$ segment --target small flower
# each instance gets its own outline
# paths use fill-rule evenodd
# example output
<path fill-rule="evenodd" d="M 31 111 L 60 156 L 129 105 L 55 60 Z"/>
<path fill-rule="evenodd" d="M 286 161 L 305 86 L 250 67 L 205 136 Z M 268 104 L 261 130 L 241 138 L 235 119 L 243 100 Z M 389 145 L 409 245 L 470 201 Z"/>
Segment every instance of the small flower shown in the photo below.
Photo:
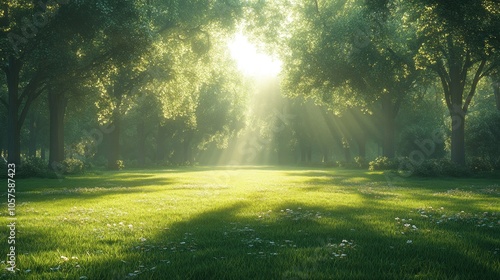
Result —
<path fill-rule="evenodd" d="M 408 244 L 412 244 L 412 240 L 407 240 L 406 243 Z"/>
<path fill-rule="evenodd" d="M 70 259 L 64 256 L 59 257 L 64 261 L 68 261 Z"/>
<path fill-rule="evenodd" d="M 140 239 L 141 242 L 145 242 L 147 239 L 142 237 Z"/>

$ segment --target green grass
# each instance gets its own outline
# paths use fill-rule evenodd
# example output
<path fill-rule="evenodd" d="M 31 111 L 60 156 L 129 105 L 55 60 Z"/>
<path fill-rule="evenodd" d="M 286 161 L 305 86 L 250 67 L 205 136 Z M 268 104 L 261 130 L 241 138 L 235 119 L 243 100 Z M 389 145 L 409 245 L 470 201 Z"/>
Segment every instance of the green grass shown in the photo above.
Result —
<path fill-rule="evenodd" d="M 305 169 L 262 167 L 252 167 L 237 169 L 200 167 L 171 170 L 145 170 L 92 174 L 60 180 L 48 179 L 18 179 L 17 184 L 17 273 L 0 272 L 0 278 L 39 279 L 500 279 L 500 187 L 497 181 L 485 179 L 408 179 L 382 173 L 336 169 Z M 7 254 L 7 227 L 2 226 L 1 230 L 3 254 Z M 8 225 L 5 194 L 1 206 L 2 222 Z"/>

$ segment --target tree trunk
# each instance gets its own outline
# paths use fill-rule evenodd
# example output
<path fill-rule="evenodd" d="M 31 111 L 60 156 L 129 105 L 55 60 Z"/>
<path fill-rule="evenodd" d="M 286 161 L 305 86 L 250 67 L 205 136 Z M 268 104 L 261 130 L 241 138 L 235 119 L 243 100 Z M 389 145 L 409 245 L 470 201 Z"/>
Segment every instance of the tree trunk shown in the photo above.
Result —
<path fill-rule="evenodd" d="M 21 62 L 17 59 L 11 56 L 5 71 L 7 81 L 8 93 L 8 99 L 7 134 L 8 163 L 20 164 L 20 134 L 21 128 L 20 128 L 18 112 L 20 106 L 18 97 L 19 89 L 19 78 L 21 67 Z"/>
<path fill-rule="evenodd" d="M 158 126 L 158 130 L 156 142 L 157 147 L 156 148 L 156 162 L 161 163 L 163 160 L 164 162 L 166 152 L 165 139 L 166 131 L 165 127 L 160 124 Z"/>
<path fill-rule="evenodd" d="M 362 133 L 362 134 L 358 136 L 356 141 L 358 146 L 358 156 L 361 158 L 365 159 L 366 157 L 366 137 L 365 133 Z"/>
<path fill-rule="evenodd" d="M 312 147 L 309 145 L 308 144 L 307 151 L 307 162 L 312 162 Z"/>
<path fill-rule="evenodd" d="M 323 151 L 323 155 L 322 162 L 324 163 L 328 163 L 329 161 L 329 149 L 325 147 L 324 147 Z"/>
<path fill-rule="evenodd" d="M 108 169 L 113 170 L 119 170 L 120 168 L 118 161 L 120 158 L 120 129 L 121 131 L 120 122 L 120 115 L 117 109 L 113 112 L 112 121 L 112 126 L 116 127 L 112 132 L 108 134 L 109 138 L 108 164 Z"/>
<path fill-rule="evenodd" d="M 138 146 L 137 153 L 138 161 L 140 166 L 143 167 L 145 166 L 145 150 L 146 152 L 145 145 L 146 140 L 145 129 L 145 125 L 143 120 L 141 120 L 137 125 L 137 132 Z"/>
<path fill-rule="evenodd" d="M 305 140 L 302 140 L 300 145 L 301 157 L 301 162 L 303 163 L 307 163 L 311 161 L 312 154 L 312 150 L 309 143 L 305 143 L 304 144 Z"/>
<path fill-rule="evenodd" d="M 46 150 L 44 146 L 42 144 L 41 149 L 41 153 L 40 155 L 42 160 L 45 160 L 46 158 Z"/>
<path fill-rule="evenodd" d="M 345 160 L 347 162 L 351 162 L 351 156 L 350 147 L 348 146 L 344 146 L 343 148 Z"/>
<path fill-rule="evenodd" d="M 383 122 L 384 120 L 383 127 L 383 133 L 384 131 L 383 140 L 383 156 L 390 158 L 395 158 L 395 143 L 394 139 L 395 131 L 395 125 L 394 106 L 391 100 L 388 96 L 382 98 Z"/>
<path fill-rule="evenodd" d="M 451 158 L 452 162 L 461 166 L 465 166 L 466 162 L 465 157 L 465 114 L 460 108 L 451 112 L 452 122 L 451 148 Z"/>
<path fill-rule="evenodd" d="M 50 128 L 49 151 L 49 168 L 56 170 L 60 165 L 65 158 L 64 151 L 64 118 L 67 101 L 63 93 L 49 92 L 49 124 Z"/>
<path fill-rule="evenodd" d="M 32 111 L 30 114 L 29 133 L 29 139 L 28 156 L 31 157 L 36 157 L 37 143 L 37 123 L 36 116 L 35 112 Z"/>

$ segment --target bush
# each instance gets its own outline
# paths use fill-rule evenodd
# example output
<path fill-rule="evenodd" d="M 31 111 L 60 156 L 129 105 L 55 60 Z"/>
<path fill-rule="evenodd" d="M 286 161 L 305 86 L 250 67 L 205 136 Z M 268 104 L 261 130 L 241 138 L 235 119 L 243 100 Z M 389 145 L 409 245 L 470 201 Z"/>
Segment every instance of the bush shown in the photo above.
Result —
<path fill-rule="evenodd" d="M 470 175 L 469 170 L 465 167 L 460 166 L 454 163 L 447 159 L 428 159 L 418 165 L 412 165 L 413 170 L 410 175 L 425 177 L 447 176 L 456 177 L 461 177 L 465 176 Z"/>
<path fill-rule="evenodd" d="M 355 157 L 354 158 L 354 163 L 355 163 L 357 168 L 363 168 L 361 169 L 368 168 L 369 165 L 368 164 L 365 158 L 357 156 Z"/>
<path fill-rule="evenodd" d="M 96 158 L 91 161 L 93 167 L 101 169 L 105 169 L 107 166 L 107 159 L 105 157 L 101 156 Z"/>
<path fill-rule="evenodd" d="M 118 170 L 121 170 L 125 168 L 125 165 L 123 160 L 117 160 L 116 163 L 117 168 L 118 166 Z"/>
<path fill-rule="evenodd" d="M 48 163 L 40 158 L 31 157 L 24 160 L 19 166 L 16 171 L 16 177 L 26 178 L 28 177 L 32 177 L 53 178 L 53 172 L 51 172 L 48 167 Z"/>
<path fill-rule="evenodd" d="M 495 163 L 488 158 L 480 157 L 473 157 L 469 159 L 468 160 L 468 168 L 473 172 L 490 172 L 494 170 L 494 167 Z"/>
<path fill-rule="evenodd" d="M 500 142 L 500 119 L 500 111 L 496 110 L 491 111 L 485 110 L 483 114 L 472 114 L 465 129 L 466 129 L 466 149 L 469 156 L 480 158 L 490 158 L 494 166 L 496 161 L 500 158 L 500 145 L 497 144 Z M 476 161 L 473 158 L 472 161 Z"/>
<path fill-rule="evenodd" d="M 62 163 L 63 174 L 80 174 L 84 173 L 85 169 L 85 165 L 84 164 L 81 160 L 73 158 L 66 158 Z"/>
<path fill-rule="evenodd" d="M 413 171 L 412 175 L 424 177 L 432 177 L 439 176 L 443 175 L 443 167 L 441 163 L 437 160 L 433 159 L 429 159 L 422 162 L 421 164 L 413 166 Z"/>
<path fill-rule="evenodd" d="M 390 159 L 384 156 L 379 156 L 374 160 L 369 163 L 369 170 L 371 171 L 384 170 L 390 170 L 395 169 L 399 166 L 398 165 L 397 161 L 395 160 Z"/>
<path fill-rule="evenodd" d="M 39 158 L 31 157 L 32 158 L 27 158 L 23 160 L 21 164 L 16 166 L 15 178 L 28 178 L 32 177 L 45 178 L 58 178 L 57 174 L 49 169 L 47 162 Z M 0 174 L 0 178 L 7 178 L 7 164 L 2 160 L 0 163 L 0 169 L 4 171 Z"/>

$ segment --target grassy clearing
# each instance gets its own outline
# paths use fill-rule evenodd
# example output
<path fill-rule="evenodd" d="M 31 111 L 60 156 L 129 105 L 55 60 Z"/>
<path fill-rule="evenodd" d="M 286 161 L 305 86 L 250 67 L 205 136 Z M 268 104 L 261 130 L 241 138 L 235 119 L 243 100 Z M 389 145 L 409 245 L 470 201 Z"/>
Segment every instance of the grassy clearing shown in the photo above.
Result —
<path fill-rule="evenodd" d="M 58 180 L 25 179 L 17 181 L 17 230 L 18 278 L 25 279 L 295 279 L 500 279 L 500 187 L 496 181 L 484 179 L 398 179 L 379 172 L 341 170 L 256 168 L 239 169 L 209 168 L 189 168 L 173 170 L 153 170 L 100 173 Z M 1 227 L 2 248 L 6 248 L 7 227 Z M 6 203 L 2 200 L 2 219 L 6 225 Z M 11 274 L 2 272 L 1 278 L 15 278 Z"/>

